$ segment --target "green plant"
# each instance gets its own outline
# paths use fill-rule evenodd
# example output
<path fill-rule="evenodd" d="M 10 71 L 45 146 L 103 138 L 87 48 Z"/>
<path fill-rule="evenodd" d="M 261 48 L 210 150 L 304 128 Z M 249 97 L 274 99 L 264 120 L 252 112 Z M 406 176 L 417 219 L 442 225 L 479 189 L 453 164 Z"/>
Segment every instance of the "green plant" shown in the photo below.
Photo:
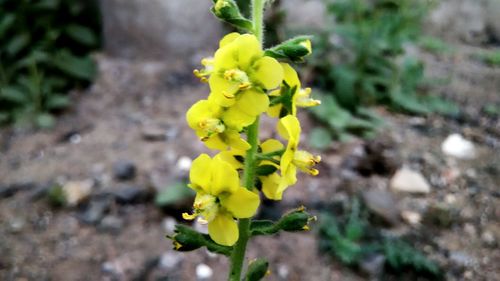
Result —
<path fill-rule="evenodd" d="M 445 42 L 438 38 L 429 36 L 424 36 L 419 39 L 419 46 L 425 50 L 435 54 L 446 54 L 454 52 L 454 49 L 449 45 Z"/>
<path fill-rule="evenodd" d="M 59 0 L 0 0 L 0 72 L 0 125 L 12 122 L 20 123 L 33 122 L 42 127 L 50 127 L 54 121 L 53 117 L 50 113 L 61 109 L 69 105 L 69 100 L 65 92 L 75 87 L 84 86 L 92 80 L 95 72 L 95 66 L 88 53 L 99 46 L 99 15 L 93 1 Z"/>
<path fill-rule="evenodd" d="M 443 105 L 448 103 L 435 96 L 423 94 L 424 70 L 423 63 L 405 52 L 407 44 L 417 44 L 420 35 L 421 23 L 428 7 L 422 1 L 410 0 L 382 0 L 378 1 L 358 0 L 328 0 L 326 4 L 328 13 L 326 26 L 314 39 L 315 51 L 309 65 L 312 70 L 314 83 L 325 93 L 333 96 L 337 107 L 344 109 L 344 113 L 336 107 L 334 111 L 344 120 L 351 119 L 369 120 L 361 114 L 366 111 L 367 106 L 384 105 L 393 110 L 413 114 L 424 114 L 435 112 L 448 114 L 456 112 L 456 107 Z M 367 128 L 369 137 L 376 128 Z M 370 122 L 361 122 L 366 126 Z M 338 131 L 338 126 L 333 126 Z"/>
<path fill-rule="evenodd" d="M 278 221 L 264 220 L 255 220 L 262 195 L 271 200 L 282 200 L 285 190 L 296 183 L 298 170 L 313 176 L 320 174 L 314 166 L 321 161 L 321 157 L 299 149 L 301 128 L 297 113 L 299 107 L 310 107 L 319 105 L 320 101 L 310 98 L 310 88 L 303 89 L 297 73 L 289 63 L 301 61 L 312 52 L 309 36 L 296 37 L 269 48 L 264 47 L 264 9 L 269 0 L 251 0 L 251 18 L 244 17 L 234 0 L 213 0 L 212 14 L 237 28 L 244 33 L 233 32 L 224 36 L 219 43 L 219 48 L 213 56 L 202 59 L 203 69 L 194 71 L 201 81 L 209 83 L 210 93 L 207 98 L 198 101 L 190 107 L 186 114 L 187 123 L 199 139 L 210 149 L 220 151 L 212 157 L 207 154 L 200 154 L 193 162 L 190 170 L 188 187 L 196 192 L 192 212 L 181 214 L 185 220 L 198 220 L 207 224 L 208 236 L 179 224 L 170 238 L 177 251 L 189 251 L 204 247 L 211 251 L 228 256 L 230 263 L 228 280 L 235 281 L 247 280 L 252 281 L 262 280 L 268 270 L 268 263 L 264 258 L 249 264 L 243 277 L 247 244 L 254 236 L 273 235 L 282 231 L 292 232 L 309 230 L 309 221 L 314 220 L 302 206 L 285 214 Z M 277 139 L 260 140 L 260 116 L 265 113 L 276 120 L 276 129 L 281 138 L 287 142 L 286 146 Z"/>
<path fill-rule="evenodd" d="M 410 270 L 414 272 L 431 276 L 437 279 L 441 278 L 441 271 L 437 264 L 427 258 L 422 253 L 400 238 L 393 238 L 384 236 L 366 221 L 367 213 L 363 210 L 362 206 L 357 199 L 353 199 L 351 204 L 349 213 L 340 215 L 338 219 L 327 213 L 322 214 L 319 219 L 320 223 L 319 233 L 319 245 L 320 249 L 341 261 L 343 263 L 352 266 L 359 266 L 363 259 L 375 254 L 382 255 L 385 257 L 385 267 L 397 274 Z"/>
<path fill-rule="evenodd" d="M 500 50 L 492 50 L 490 51 L 484 51 L 473 55 L 473 57 L 481 61 L 490 66 L 495 67 L 500 67 Z"/>

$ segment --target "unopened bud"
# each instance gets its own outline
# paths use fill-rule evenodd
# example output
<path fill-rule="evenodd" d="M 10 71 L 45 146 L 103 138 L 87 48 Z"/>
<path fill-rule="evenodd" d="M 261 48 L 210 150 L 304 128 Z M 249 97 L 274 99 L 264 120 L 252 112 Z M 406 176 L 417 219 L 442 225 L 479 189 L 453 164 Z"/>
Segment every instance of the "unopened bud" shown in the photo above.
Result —
<path fill-rule="evenodd" d="M 308 225 L 310 221 L 315 220 L 315 217 L 311 216 L 307 213 L 303 207 L 301 207 L 283 216 L 278 223 L 279 228 L 285 231 L 289 231 L 290 232 L 307 230 L 309 229 Z"/>
<path fill-rule="evenodd" d="M 265 277 L 268 272 L 268 270 L 269 264 L 267 260 L 263 259 L 257 259 L 255 260 L 250 262 L 247 272 L 245 281 L 257 281 L 261 280 Z"/>
<path fill-rule="evenodd" d="M 298 36 L 282 43 L 270 49 L 266 50 L 266 55 L 279 59 L 287 59 L 294 62 L 299 62 L 304 60 L 304 57 L 310 55 L 312 52 L 312 48 L 310 38 L 309 36 Z"/>

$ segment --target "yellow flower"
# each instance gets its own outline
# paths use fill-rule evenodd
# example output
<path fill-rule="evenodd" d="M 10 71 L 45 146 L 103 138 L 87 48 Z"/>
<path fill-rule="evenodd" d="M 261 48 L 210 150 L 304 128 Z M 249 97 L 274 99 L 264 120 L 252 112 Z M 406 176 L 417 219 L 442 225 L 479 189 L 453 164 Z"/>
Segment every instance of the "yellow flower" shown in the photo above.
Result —
<path fill-rule="evenodd" d="M 321 156 L 315 156 L 306 151 L 298 150 L 298 146 L 300 139 L 301 130 L 299 121 L 294 115 L 288 115 L 285 117 L 281 118 L 278 124 L 278 132 L 282 138 L 289 140 L 286 149 L 281 158 L 280 167 L 283 178 L 279 188 L 282 193 L 288 186 L 295 184 L 297 180 L 296 175 L 297 168 L 304 172 L 314 176 L 318 175 L 319 171 L 313 167 L 321 161 Z"/>
<path fill-rule="evenodd" d="M 239 132 L 241 131 L 242 127 L 227 126 L 224 122 L 226 118 L 224 117 L 225 113 L 224 109 L 214 104 L 208 100 L 201 100 L 194 104 L 186 113 L 186 117 L 188 124 L 195 132 L 200 139 L 204 142 L 206 146 L 212 149 L 225 150 L 229 147 L 234 147 L 243 150 L 247 150 L 251 147 L 246 141 L 242 139 Z M 233 126 L 238 122 L 233 122 Z"/>
<path fill-rule="evenodd" d="M 183 213 L 183 219 L 191 220 L 200 216 L 202 221 L 207 222 L 210 237 L 217 243 L 221 245 L 231 246 L 238 240 L 239 236 L 238 226 L 233 218 L 247 218 L 251 217 L 255 214 L 260 203 L 259 195 L 240 186 L 238 172 L 230 164 L 226 162 L 218 155 L 211 159 L 207 154 L 203 154 L 193 161 L 190 173 L 190 187 L 196 191 L 197 193 L 193 206 L 194 210 L 193 214 Z"/>
<path fill-rule="evenodd" d="M 279 86 L 283 78 L 283 70 L 277 60 L 265 55 L 258 40 L 254 35 L 248 34 L 229 33 L 220 42 L 220 47 L 214 55 L 213 68 L 209 79 L 209 83 L 213 100 L 221 106 L 226 107 L 234 105 L 238 94 L 244 94 L 245 90 L 253 89 L 255 93 L 264 95 L 264 91 L 273 89 Z"/>
<path fill-rule="evenodd" d="M 284 73 L 284 78 L 282 86 L 268 95 L 274 96 L 278 99 L 282 98 L 283 103 L 278 103 L 270 107 L 267 112 L 272 117 L 279 117 L 288 114 L 296 115 L 297 107 L 310 107 L 319 105 L 322 102 L 311 98 L 311 89 L 309 88 L 302 89 L 300 80 L 296 71 L 287 63 L 281 63 Z M 284 104 L 287 103 L 286 99 L 291 100 L 284 109 Z M 281 113 L 286 108 L 285 114 Z"/>

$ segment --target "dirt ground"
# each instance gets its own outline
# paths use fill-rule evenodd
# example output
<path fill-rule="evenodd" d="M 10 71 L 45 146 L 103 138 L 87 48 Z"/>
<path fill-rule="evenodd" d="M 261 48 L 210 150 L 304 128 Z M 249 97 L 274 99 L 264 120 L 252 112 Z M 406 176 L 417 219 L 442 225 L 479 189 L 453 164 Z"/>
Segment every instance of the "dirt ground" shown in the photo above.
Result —
<path fill-rule="evenodd" d="M 164 235 L 172 232 L 179 213 L 159 208 L 149 199 L 126 202 L 110 202 L 97 220 L 84 219 L 105 194 L 116 194 L 131 188 L 150 194 L 186 177 L 188 173 L 182 162 L 206 150 L 185 123 L 184 114 L 191 104 L 207 95 L 207 88 L 191 75 L 193 66 L 180 63 L 132 61 L 114 59 L 101 54 L 97 56 L 100 76 L 88 90 L 73 92 L 75 102 L 72 108 L 60 117 L 54 129 L 43 131 L 6 128 L 0 132 L 0 280 L 197 280 L 196 270 L 202 271 L 203 264 L 212 269 L 212 276 L 206 280 L 224 280 L 227 269 L 227 259 L 201 250 L 189 253 L 176 253 Z M 424 195 L 395 194 L 398 212 L 410 211 L 422 214 L 433 206 L 444 204 L 457 213 L 449 227 L 440 227 L 424 223 L 412 224 L 403 220 L 386 230 L 395 233 L 412 233 L 421 238 L 422 250 L 445 269 L 447 280 L 500 280 L 499 247 L 500 239 L 500 121 L 484 114 L 481 108 L 487 104 L 500 105 L 500 69 L 487 66 L 470 57 L 479 49 L 460 45 L 454 53 L 440 56 L 423 54 L 429 76 L 449 78 L 450 83 L 434 89 L 441 95 L 456 101 L 463 109 L 464 115 L 454 118 L 437 116 L 411 117 L 378 110 L 386 119 L 386 126 L 374 141 L 355 140 L 348 143 L 335 143 L 322 154 L 321 175 L 315 178 L 300 177 L 300 183 L 288 190 L 278 209 L 289 209 L 303 204 L 315 212 L 315 207 L 373 189 L 387 191 L 391 174 L 362 174 L 345 161 L 355 158 L 370 143 L 379 143 L 382 150 L 392 155 L 392 166 L 407 166 L 419 171 L 431 182 L 431 192 Z M 282 234 L 276 237 L 255 239 L 249 246 L 248 258 L 267 257 L 271 265 L 271 273 L 266 280 L 370 280 L 367 276 L 318 252 L 316 235 L 312 232 L 297 234 Z M 72 208 L 54 208 L 40 195 L 53 183 L 90 180 L 94 183 L 90 199 Z M 459 133 L 473 141 L 479 152 L 474 160 L 459 160 L 446 157 L 441 150 L 442 141 L 451 133 Z M 112 174 L 117 161 L 132 162 L 138 170 L 131 180 L 117 180 Z M 304 139 L 314 122 L 304 114 Z M 273 124 L 268 120 L 263 123 L 264 135 L 269 135 Z"/>

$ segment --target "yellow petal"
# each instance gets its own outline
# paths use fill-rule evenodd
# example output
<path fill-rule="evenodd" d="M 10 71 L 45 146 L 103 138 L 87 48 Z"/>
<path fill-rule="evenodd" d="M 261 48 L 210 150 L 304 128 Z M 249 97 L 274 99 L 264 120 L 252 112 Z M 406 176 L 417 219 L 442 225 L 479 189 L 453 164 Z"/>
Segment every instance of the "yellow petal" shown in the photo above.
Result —
<path fill-rule="evenodd" d="M 214 158 L 212 161 L 212 180 L 209 193 L 216 196 L 223 192 L 233 192 L 239 189 L 239 178 L 238 173 L 235 168 L 228 163 L 219 158 Z"/>
<path fill-rule="evenodd" d="M 235 106 L 231 106 L 228 110 L 224 112 L 222 116 L 222 120 L 223 120 L 225 125 L 229 128 L 231 128 L 237 131 L 241 131 L 244 127 L 251 125 L 255 120 L 256 116 L 249 115 L 241 111 L 239 107 Z"/>
<path fill-rule="evenodd" d="M 236 131 L 227 130 L 224 134 L 226 137 L 227 142 L 228 142 L 230 147 L 233 148 L 243 151 L 247 151 L 251 147 L 249 143 L 242 139 L 240 134 Z"/>
<path fill-rule="evenodd" d="M 260 83 L 264 88 L 268 90 L 276 88 L 280 85 L 283 79 L 284 75 L 282 67 L 276 59 L 269 57 L 265 56 L 258 60 L 254 65 L 254 69 L 255 73 L 253 73 L 252 78 Z"/>
<path fill-rule="evenodd" d="M 287 84 L 291 87 L 297 86 L 297 89 L 300 89 L 301 86 L 299 78 L 297 73 L 289 64 L 285 63 L 281 63 L 281 65 L 283 69 L 284 75 L 284 79 Z"/>
<path fill-rule="evenodd" d="M 229 213 L 219 213 L 213 220 L 208 223 L 208 228 L 209 234 L 212 240 L 213 240 L 218 244 L 226 246 L 230 246 L 234 245 L 237 241 L 239 237 L 239 233 L 237 224 Z"/>
<path fill-rule="evenodd" d="M 206 192 L 209 192 L 209 188 L 212 174 L 212 159 L 206 154 L 202 154 L 194 160 L 192 164 L 189 177 L 191 182 L 195 187 L 199 187 Z"/>
<path fill-rule="evenodd" d="M 214 55 L 214 72 L 217 73 L 223 72 L 225 70 L 231 69 L 238 68 L 237 54 L 238 50 L 237 46 L 234 42 L 229 43 L 222 47 L 217 50 Z"/>
<path fill-rule="evenodd" d="M 225 142 L 221 137 L 224 133 L 222 134 L 215 134 L 204 140 L 204 143 L 208 148 L 216 150 L 226 150 L 228 147 L 228 143 Z"/>
<path fill-rule="evenodd" d="M 239 82 L 229 81 L 225 79 L 220 75 L 216 74 L 210 75 L 209 84 L 211 92 L 209 99 L 210 100 L 223 107 L 227 107 L 232 105 L 236 102 L 235 96 L 239 89 Z"/>
<path fill-rule="evenodd" d="M 275 139 L 268 139 L 260 145 L 261 149 L 262 149 L 262 153 L 267 153 L 283 149 L 284 148 L 283 144 L 279 141 Z"/>
<path fill-rule="evenodd" d="M 288 140 L 290 139 L 294 139 L 297 141 L 301 140 L 300 139 L 300 135 L 301 131 L 300 124 L 296 116 L 288 115 L 282 118 L 281 118 L 278 124 L 277 130 L 281 137 Z"/>
<path fill-rule="evenodd" d="M 259 177 L 262 183 L 262 191 L 267 198 L 271 200 L 281 200 L 282 198 L 282 192 L 283 191 L 279 192 L 279 187 L 280 183 L 282 180 L 280 176 L 276 173 L 274 173 L 268 176 L 263 176 Z"/>
<path fill-rule="evenodd" d="M 242 71 L 248 69 L 250 65 L 254 60 L 259 58 L 263 56 L 263 52 L 260 44 L 258 40 L 255 35 L 247 34 L 243 34 L 232 42 L 235 44 L 238 51 L 238 55 L 237 55 L 239 67 Z"/>
<path fill-rule="evenodd" d="M 279 117 L 282 107 L 281 103 L 276 105 L 272 106 L 268 108 L 267 113 L 270 117 L 277 118 Z"/>
<path fill-rule="evenodd" d="M 226 208 L 234 217 L 239 218 L 247 218 L 251 217 L 255 214 L 260 203 L 259 195 L 251 191 L 250 191 L 243 187 L 239 187 L 236 191 L 230 194 L 229 196 L 220 198 L 222 206 Z"/>
<path fill-rule="evenodd" d="M 188 124 L 191 128 L 195 130 L 199 130 L 199 124 L 202 120 L 215 117 L 216 114 L 213 110 L 213 105 L 207 100 L 200 100 L 192 106 L 191 107 L 186 113 L 186 117 Z"/>
<path fill-rule="evenodd" d="M 231 43 L 237 38 L 241 35 L 240 34 L 236 32 L 233 32 L 226 35 L 221 39 L 219 43 L 219 47 L 221 48 Z"/>
<path fill-rule="evenodd" d="M 219 158 L 226 162 L 230 164 L 236 169 L 240 169 L 244 167 L 244 163 L 236 159 L 239 155 L 239 158 L 244 157 L 245 153 L 244 151 L 236 150 L 237 149 L 233 149 L 229 151 L 223 151 L 219 153 L 214 157 Z"/>
<path fill-rule="evenodd" d="M 269 106 L 269 99 L 267 95 L 263 93 L 253 90 L 248 90 L 241 93 L 236 102 L 235 106 L 237 106 L 239 110 L 251 116 L 255 116 L 259 115 L 267 110 Z"/>

